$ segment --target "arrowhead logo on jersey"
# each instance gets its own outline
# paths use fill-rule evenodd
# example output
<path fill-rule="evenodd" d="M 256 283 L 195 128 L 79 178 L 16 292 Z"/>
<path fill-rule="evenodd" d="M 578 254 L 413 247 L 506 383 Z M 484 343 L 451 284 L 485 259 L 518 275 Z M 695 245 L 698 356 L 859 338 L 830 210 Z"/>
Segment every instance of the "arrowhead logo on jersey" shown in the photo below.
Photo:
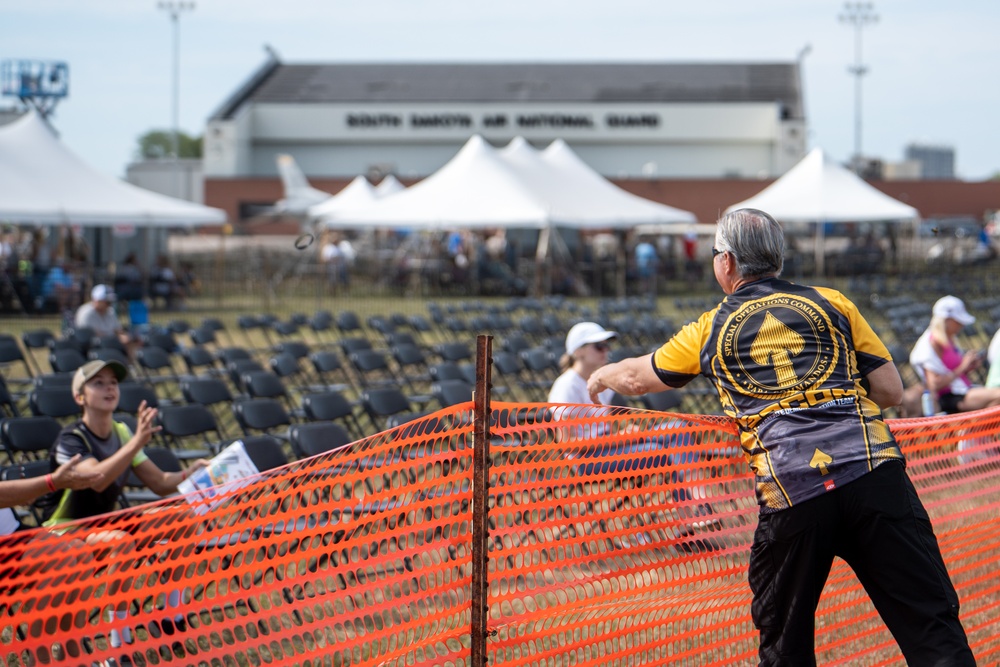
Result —
<path fill-rule="evenodd" d="M 780 293 L 745 303 L 728 317 L 723 325 L 717 349 L 721 370 L 740 391 L 764 399 L 780 399 L 798 392 L 807 392 L 820 387 L 830 376 L 842 356 L 843 341 L 824 310 L 807 298 L 798 295 Z"/>
<path fill-rule="evenodd" d="M 803 337 L 768 312 L 764 317 L 764 321 L 750 347 L 750 355 L 754 362 L 761 365 L 773 365 L 779 387 L 789 387 L 794 385 L 797 379 L 792 358 L 802 353 L 805 346 Z"/>

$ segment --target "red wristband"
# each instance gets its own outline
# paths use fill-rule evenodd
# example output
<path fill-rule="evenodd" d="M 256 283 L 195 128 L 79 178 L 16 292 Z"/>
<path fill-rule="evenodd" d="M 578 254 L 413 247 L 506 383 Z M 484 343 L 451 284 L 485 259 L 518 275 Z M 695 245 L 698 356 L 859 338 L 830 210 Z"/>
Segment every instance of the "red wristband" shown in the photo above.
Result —
<path fill-rule="evenodd" d="M 54 482 L 53 475 L 50 473 L 45 476 L 45 481 L 48 488 L 50 492 L 54 492 L 57 490 Z"/>

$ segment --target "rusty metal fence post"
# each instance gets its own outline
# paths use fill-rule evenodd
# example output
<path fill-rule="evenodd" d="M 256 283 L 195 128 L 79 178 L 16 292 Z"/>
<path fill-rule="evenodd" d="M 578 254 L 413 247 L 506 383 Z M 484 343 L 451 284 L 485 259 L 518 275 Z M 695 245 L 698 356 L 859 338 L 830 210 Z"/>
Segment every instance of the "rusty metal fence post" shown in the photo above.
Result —
<path fill-rule="evenodd" d="M 477 336 L 476 371 L 476 383 L 474 395 L 473 505 L 471 623 L 471 667 L 481 667 L 487 664 L 486 644 L 489 618 L 488 591 L 488 542 L 490 441 L 492 346 L 492 336 L 482 334 Z"/>

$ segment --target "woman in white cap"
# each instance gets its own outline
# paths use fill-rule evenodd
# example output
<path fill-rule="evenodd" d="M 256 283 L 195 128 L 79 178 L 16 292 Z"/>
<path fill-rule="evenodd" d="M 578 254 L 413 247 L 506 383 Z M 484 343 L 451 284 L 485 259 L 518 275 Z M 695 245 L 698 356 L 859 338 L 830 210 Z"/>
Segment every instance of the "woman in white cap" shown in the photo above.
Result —
<path fill-rule="evenodd" d="M 566 352 L 559 361 L 562 373 L 554 382 L 548 396 L 548 402 L 555 403 L 589 404 L 593 402 L 587 390 L 587 380 L 595 370 L 608 363 L 609 341 L 617 336 L 616 332 L 606 330 L 595 322 L 582 322 L 573 326 L 569 331 L 566 338 Z M 609 404 L 614 394 L 613 390 L 606 390 L 597 397 L 602 404 Z"/>
<path fill-rule="evenodd" d="M 977 320 L 967 310 L 961 299 L 951 295 L 940 298 L 933 306 L 931 323 L 912 348 L 909 361 L 923 381 L 925 386 L 937 400 L 940 410 L 950 414 L 977 410 L 1000 405 L 1000 388 L 987 388 L 973 385 L 967 374 L 978 369 L 983 362 L 984 356 L 976 351 L 963 352 L 955 340 L 955 336 L 966 326 L 973 324 Z"/>

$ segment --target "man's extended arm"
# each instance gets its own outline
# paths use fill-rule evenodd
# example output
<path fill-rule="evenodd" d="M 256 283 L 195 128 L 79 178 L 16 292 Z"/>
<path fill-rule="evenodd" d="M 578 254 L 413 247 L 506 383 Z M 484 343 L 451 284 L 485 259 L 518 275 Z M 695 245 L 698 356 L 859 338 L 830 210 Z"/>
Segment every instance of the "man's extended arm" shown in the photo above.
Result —
<path fill-rule="evenodd" d="M 652 353 L 643 356 L 630 358 L 598 368 L 590 377 L 588 381 L 588 391 L 593 401 L 598 402 L 597 395 L 606 389 L 610 388 L 623 395 L 634 396 L 652 392 L 657 392 L 672 388 L 661 382 L 653 369 L 651 357 Z"/>
<path fill-rule="evenodd" d="M 885 363 L 869 373 L 866 377 L 869 383 L 868 398 L 873 401 L 883 409 L 899 405 L 902 401 L 903 395 L 903 384 L 895 364 L 891 363 Z"/>

